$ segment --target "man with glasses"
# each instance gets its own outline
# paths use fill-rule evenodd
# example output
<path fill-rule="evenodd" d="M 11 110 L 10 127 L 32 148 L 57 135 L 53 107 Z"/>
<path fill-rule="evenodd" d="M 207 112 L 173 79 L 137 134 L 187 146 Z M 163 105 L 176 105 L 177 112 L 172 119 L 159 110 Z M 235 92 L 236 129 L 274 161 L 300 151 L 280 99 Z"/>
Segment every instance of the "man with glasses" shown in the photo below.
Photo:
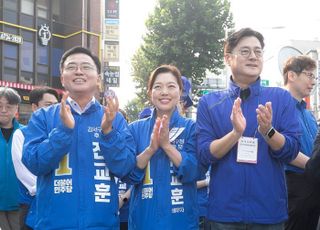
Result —
<path fill-rule="evenodd" d="M 317 79 L 314 74 L 316 67 L 316 62 L 311 58 L 307 56 L 296 56 L 288 59 L 285 64 L 283 70 L 284 85 L 296 101 L 296 109 L 298 112 L 298 119 L 302 130 L 302 134 L 300 137 L 300 144 L 301 144 L 298 157 L 292 162 L 295 166 L 289 164 L 286 167 L 286 177 L 288 192 L 288 202 L 289 218 L 285 226 L 287 230 L 294 230 L 307 229 L 311 230 L 316 229 L 319 216 L 319 190 L 311 183 L 304 172 L 305 165 L 312 153 L 313 144 L 317 134 L 317 126 L 316 119 L 308 109 L 306 103 L 303 99 L 310 95 L 317 81 Z"/>
<path fill-rule="evenodd" d="M 26 138 L 23 152 L 22 161 L 31 172 L 37 176 L 37 190 L 36 199 L 37 211 L 35 229 L 119 229 L 118 202 L 118 187 L 115 181 L 115 177 L 122 178 L 132 170 L 136 163 L 133 140 L 123 116 L 118 112 L 118 98 L 108 97 L 106 108 L 97 102 L 94 96 L 100 80 L 100 60 L 87 49 L 82 47 L 74 47 L 64 53 L 60 61 L 61 83 L 67 91 L 63 96 L 60 104 L 36 111 L 32 116 L 24 133 Z"/>
<path fill-rule="evenodd" d="M 263 65 L 263 58 L 264 38 L 260 33 L 249 28 L 244 28 L 234 33 L 227 38 L 224 47 L 224 55 L 225 61 L 231 70 L 229 89 L 204 95 L 200 100 L 197 113 L 197 133 L 198 155 L 201 164 L 211 164 L 207 218 L 211 229 L 267 229 L 278 230 L 283 229 L 284 223 L 288 217 L 287 212 L 287 197 L 284 170 L 284 164 L 290 162 L 297 156 L 299 149 L 299 137 L 300 129 L 294 100 L 286 90 L 276 87 L 262 87 L 260 81 L 260 75 Z"/>
<path fill-rule="evenodd" d="M 19 207 L 18 201 L 19 193 L 18 181 L 14 170 L 11 153 L 12 140 L 13 132 L 18 129 L 22 126 L 16 121 L 15 116 L 18 111 L 18 104 L 20 103 L 21 99 L 18 93 L 13 89 L 5 87 L 0 87 L 0 130 L 1 128 L 0 137 L 0 229 L 7 230 L 14 230 L 19 229 L 19 215 L 18 211 Z"/>

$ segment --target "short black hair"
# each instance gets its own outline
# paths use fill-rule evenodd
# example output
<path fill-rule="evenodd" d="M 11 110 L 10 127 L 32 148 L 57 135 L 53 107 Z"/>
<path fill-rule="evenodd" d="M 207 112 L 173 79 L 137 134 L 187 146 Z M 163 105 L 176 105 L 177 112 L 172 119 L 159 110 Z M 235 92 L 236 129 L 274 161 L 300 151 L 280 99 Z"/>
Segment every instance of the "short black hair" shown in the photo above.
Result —
<path fill-rule="evenodd" d="M 56 90 L 53 89 L 49 87 L 40 87 L 32 90 L 29 95 L 29 100 L 30 104 L 34 104 L 38 105 L 39 101 L 41 101 L 43 99 L 43 95 L 47 93 L 48 94 L 50 94 L 56 97 L 57 100 L 59 100 L 59 96 Z"/>
<path fill-rule="evenodd" d="M 0 98 L 5 97 L 7 100 L 9 104 L 13 105 L 17 105 L 21 102 L 21 98 L 17 91 L 11 88 L 7 87 L 0 87 Z"/>
<path fill-rule="evenodd" d="M 77 46 L 66 51 L 61 58 L 60 63 L 60 72 L 63 69 L 64 63 L 69 56 L 71 55 L 80 53 L 85 54 L 91 57 L 95 64 L 97 69 L 98 74 L 102 73 L 101 72 L 101 64 L 99 58 L 92 53 L 89 49 L 83 47 Z"/>
<path fill-rule="evenodd" d="M 262 34 L 250 28 L 243 28 L 231 34 L 226 40 L 224 44 L 224 54 L 229 53 L 231 53 L 233 50 L 235 48 L 242 38 L 247 37 L 255 37 L 259 40 L 262 50 L 264 47 L 264 38 Z"/>

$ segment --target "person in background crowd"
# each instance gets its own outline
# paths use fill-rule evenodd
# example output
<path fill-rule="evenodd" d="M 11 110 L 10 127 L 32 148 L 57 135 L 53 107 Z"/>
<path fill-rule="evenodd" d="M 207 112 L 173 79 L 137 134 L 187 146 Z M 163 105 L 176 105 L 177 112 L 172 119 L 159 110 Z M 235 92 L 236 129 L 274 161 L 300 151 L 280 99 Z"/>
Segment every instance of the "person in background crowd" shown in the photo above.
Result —
<path fill-rule="evenodd" d="M 19 201 L 20 207 L 19 211 L 20 213 L 20 230 L 26 230 L 34 228 L 35 214 L 35 206 L 34 197 L 36 193 L 36 176 L 31 173 L 25 166 L 22 162 L 22 152 L 24 140 L 25 138 L 23 132 L 24 126 L 23 128 L 16 130 L 13 135 L 12 142 L 12 158 L 16 174 L 20 182 L 20 197 Z M 59 97 L 57 91 L 51 88 L 47 87 L 42 87 L 40 88 L 36 88 L 31 91 L 29 95 L 29 100 L 33 112 L 40 108 L 47 107 L 58 102 Z M 28 221 L 25 221 L 31 205 L 33 208 L 30 212 L 29 216 Z"/>
<path fill-rule="evenodd" d="M 143 119 L 151 116 L 153 109 L 154 108 L 149 107 L 145 107 L 139 114 L 139 119 Z"/>
<path fill-rule="evenodd" d="M 287 210 L 287 197 L 284 170 L 284 164 L 290 162 L 295 159 L 299 151 L 299 136 L 301 132 L 294 100 L 286 90 L 276 87 L 262 87 L 260 81 L 260 75 L 263 65 L 263 58 L 264 38 L 260 33 L 249 28 L 244 28 L 232 34 L 226 39 L 224 47 L 224 60 L 231 70 L 231 75 L 228 89 L 204 95 L 199 101 L 197 113 L 197 139 L 199 164 L 211 164 L 208 207 L 207 217 L 211 229 L 268 229 L 277 230 L 283 229 L 284 223 L 288 217 Z"/>
<path fill-rule="evenodd" d="M 183 82 L 183 87 L 182 94 L 180 100 L 180 106 L 181 114 L 185 115 L 186 114 L 186 110 L 192 106 L 193 106 L 193 102 L 190 96 L 191 90 L 192 90 L 190 81 L 189 81 L 187 77 L 183 76 L 181 76 L 182 84 Z"/>
<path fill-rule="evenodd" d="M 312 230 L 316 229 L 319 217 L 319 190 L 315 189 L 314 184 L 309 181 L 304 171 L 305 164 L 311 155 L 315 138 L 318 130 L 316 120 L 310 111 L 306 107 L 306 103 L 303 99 L 310 95 L 316 83 L 316 78 L 314 73 L 316 69 L 316 62 L 310 57 L 300 55 L 302 56 L 295 56 L 288 59 L 285 64 L 283 70 L 284 84 L 287 89 L 295 100 L 299 123 L 302 129 L 302 134 L 300 137 L 300 150 L 299 155 L 294 161 L 299 168 L 289 164 L 286 167 L 286 179 L 288 191 L 288 204 L 289 218 L 285 225 L 286 230 L 299 230 L 301 229 Z"/>
<path fill-rule="evenodd" d="M 61 103 L 36 111 L 32 116 L 24 132 L 25 138 L 22 160 L 26 166 L 37 178 L 37 190 L 36 199 L 37 211 L 35 229 L 45 230 L 62 229 L 100 229 L 111 230 L 119 228 L 118 204 L 118 186 L 115 181 L 115 177 L 121 178 L 130 173 L 136 164 L 134 152 L 134 142 L 123 116 L 118 111 L 118 98 L 107 97 L 107 106 L 102 106 L 94 97 L 97 87 L 100 81 L 100 73 L 101 67 L 99 59 L 87 49 L 82 47 L 74 47 L 63 54 L 60 62 L 61 82 L 67 92 L 63 95 Z"/>
<path fill-rule="evenodd" d="M 208 229 L 208 225 L 206 219 L 207 210 L 208 194 L 208 187 L 210 179 L 210 175 L 208 171 L 209 165 L 204 166 L 203 164 L 198 164 L 198 175 L 196 184 L 197 186 L 197 197 L 199 208 L 199 230 L 204 230 Z M 187 77 L 183 76 L 181 78 L 183 84 L 183 88 L 182 93 L 180 100 L 180 110 L 181 115 L 185 116 L 186 115 L 186 111 L 193 105 L 193 102 L 190 96 L 191 90 L 192 92 L 191 84 Z"/>
<path fill-rule="evenodd" d="M 19 206 L 18 202 L 19 192 L 19 187 L 17 178 L 15 173 L 11 154 L 12 138 L 14 131 L 22 127 L 15 118 L 15 116 L 18 111 L 18 106 L 21 100 L 19 94 L 13 89 L 5 87 L 0 87 L 0 126 L 1 130 L 0 137 L 0 202 L 0 228 L 4 230 L 15 230 L 19 229 L 19 211 L 18 213 Z"/>
<path fill-rule="evenodd" d="M 130 201 L 129 220 L 129 229 L 144 230 L 182 229 L 187 230 L 194 229 L 198 229 L 198 211 L 196 187 L 197 167 L 195 139 L 195 123 L 190 119 L 185 118 L 180 115 L 177 107 L 180 102 L 180 98 L 183 86 L 182 87 L 181 75 L 178 69 L 171 65 L 162 65 L 154 70 L 150 76 L 148 86 L 148 95 L 154 108 L 151 116 L 142 120 L 138 120 L 130 124 L 129 128 L 134 138 L 136 147 L 137 163 L 135 170 L 128 176 L 133 185 Z"/>
<path fill-rule="evenodd" d="M 126 183 L 121 181 L 121 179 L 118 179 L 119 191 L 119 204 L 120 226 L 120 230 L 127 230 L 128 228 L 128 224 L 129 206 L 129 201 L 131 193 L 131 187 L 130 185 Z M 123 116 L 125 119 L 128 124 L 129 122 L 129 120 L 127 115 L 125 111 L 121 109 L 119 109 L 119 111 Z"/>

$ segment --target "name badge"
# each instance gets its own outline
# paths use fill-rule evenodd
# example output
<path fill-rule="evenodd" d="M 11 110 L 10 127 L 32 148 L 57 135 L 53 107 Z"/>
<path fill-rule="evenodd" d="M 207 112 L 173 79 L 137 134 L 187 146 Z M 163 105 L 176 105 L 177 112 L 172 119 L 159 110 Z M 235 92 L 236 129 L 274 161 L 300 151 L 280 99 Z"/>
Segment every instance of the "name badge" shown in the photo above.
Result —
<path fill-rule="evenodd" d="M 237 161 L 237 162 L 246 163 L 256 164 L 257 162 L 258 144 L 258 140 L 257 138 L 247 137 L 241 137 L 238 142 Z"/>

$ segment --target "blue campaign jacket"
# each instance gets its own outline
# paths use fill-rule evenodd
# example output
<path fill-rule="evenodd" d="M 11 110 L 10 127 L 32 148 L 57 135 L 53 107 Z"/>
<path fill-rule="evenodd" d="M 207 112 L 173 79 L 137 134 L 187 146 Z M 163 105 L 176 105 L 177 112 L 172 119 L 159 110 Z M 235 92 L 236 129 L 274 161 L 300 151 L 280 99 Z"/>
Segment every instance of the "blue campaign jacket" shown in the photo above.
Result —
<path fill-rule="evenodd" d="M 130 199 L 129 224 L 129 229 L 144 230 L 154 229 L 152 230 L 198 229 L 198 211 L 196 187 L 197 167 L 195 139 L 195 125 L 193 121 L 180 116 L 177 110 L 175 110 L 170 120 L 170 130 L 173 135 L 178 133 L 176 128 L 185 128 L 172 143 L 182 155 L 182 162 L 178 168 L 174 166 L 160 147 L 150 160 L 150 167 L 146 167 L 146 170 L 135 169 L 130 175 L 131 183 L 134 184 Z M 150 138 L 154 125 L 156 117 L 156 111 L 154 111 L 151 117 L 131 123 L 129 127 L 135 141 L 136 147 L 136 153 L 139 154 L 147 148 L 150 142 Z"/>
<path fill-rule="evenodd" d="M 38 110 L 33 114 L 29 123 L 24 132 L 26 138 L 22 160 L 28 169 L 37 176 L 37 192 L 36 197 L 37 215 L 35 229 L 62 229 L 67 230 L 84 229 L 101 230 L 118 229 L 119 225 L 118 208 L 118 187 L 114 180 L 115 176 L 121 178 L 130 172 L 136 164 L 133 147 L 134 143 L 124 118 L 119 112 L 113 122 L 113 130 L 105 136 L 101 130 L 101 121 L 105 110 L 97 101 L 89 109 L 80 115 L 72 110 L 75 121 L 75 129 L 70 129 L 64 126 L 60 119 L 60 104 Z"/>
<path fill-rule="evenodd" d="M 311 112 L 311 111 L 307 110 L 306 107 L 306 102 L 302 100 L 301 102 L 300 102 L 296 100 L 296 106 L 298 113 L 298 119 L 301 126 L 302 134 L 300 137 L 300 152 L 310 157 L 312 153 L 314 142 L 315 141 L 318 129 L 317 123 L 315 118 Z M 289 164 L 285 166 L 287 171 L 292 171 L 298 173 L 302 173 L 305 171 L 304 170 Z"/>
<path fill-rule="evenodd" d="M 197 131 L 198 157 L 200 162 L 205 164 L 209 161 L 212 165 L 210 189 L 209 187 L 208 219 L 220 222 L 237 222 L 250 223 L 273 224 L 285 221 L 287 218 L 287 196 L 284 172 L 284 164 L 289 162 L 295 158 L 299 150 L 299 136 L 301 132 L 299 124 L 294 100 L 287 91 L 276 87 L 261 87 L 259 79 L 250 86 L 250 95 L 247 99 L 243 101 L 241 106 L 243 114 L 246 119 L 246 128 L 243 134 L 246 137 L 254 137 L 258 138 L 258 153 L 257 164 L 237 163 L 236 159 L 237 153 L 237 143 L 223 158 L 219 159 L 212 156 L 209 148 L 212 141 L 223 137 L 233 129 L 230 117 L 234 100 L 240 95 L 240 88 L 231 81 L 227 90 L 213 93 L 203 96 L 199 102 L 197 114 Z M 259 104 L 265 105 L 268 101 L 272 101 L 273 117 L 272 124 L 277 131 L 284 135 L 285 139 L 285 145 L 279 150 L 273 152 L 257 129 L 258 127 L 256 109 Z"/>
<path fill-rule="evenodd" d="M 0 132 L 0 148 L 1 152 L 0 157 L 0 211 L 5 211 L 18 210 L 19 206 L 19 187 L 18 180 L 16 176 L 12 160 L 11 151 L 12 142 L 12 138 L 13 132 L 8 143 L 6 141 L 1 131 Z M 17 129 L 23 126 L 14 119 L 13 122 L 13 129 L 14 127 L 13 133 Z"/>

